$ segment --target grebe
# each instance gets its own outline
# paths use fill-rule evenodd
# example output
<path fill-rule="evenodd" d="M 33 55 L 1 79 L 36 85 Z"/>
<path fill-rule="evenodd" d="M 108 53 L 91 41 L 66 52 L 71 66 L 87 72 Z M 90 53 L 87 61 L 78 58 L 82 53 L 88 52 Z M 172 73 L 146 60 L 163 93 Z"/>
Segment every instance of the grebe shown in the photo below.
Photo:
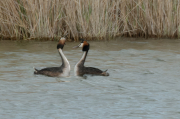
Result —
<path fill-rule="evenodd" d="M 86 57 L 88 53 L 88 51 L 90 47 L 89 43 L 86 43 L 88 42 L 82 39 L 82 41 L 78 46 L 72 47 L 75 48 L 82 47 L 83 54 L 82 57 L 79 62 L 75 65 L 74 70 L 75 76 L 82 76 L 86 74 L 94 75 L 105 76 L 109 76 L 109 72 L 108 74 L 106 69 L 106 71 L 103 71 L 97 68 L 91 67 L 85 67 L 84 65 L 86 58 Z"/>
<path fill-rule="evenodd" d="M 68 77 L 70 74 L 70 66 L 69 62 L 65 56 L 62 51 L 65 44 L 65 42 L 66 38 L 64 37 L 62 37 L 59 41 L 57 45 L 57 48 L 59 53 L 62 60 L 62 65 L 59 67 L 49 67 L 39 70 L 35 68 L 33 69 L 35 69 L 34 74 L 39 74 L 48 76 L 53 77 Z"/>

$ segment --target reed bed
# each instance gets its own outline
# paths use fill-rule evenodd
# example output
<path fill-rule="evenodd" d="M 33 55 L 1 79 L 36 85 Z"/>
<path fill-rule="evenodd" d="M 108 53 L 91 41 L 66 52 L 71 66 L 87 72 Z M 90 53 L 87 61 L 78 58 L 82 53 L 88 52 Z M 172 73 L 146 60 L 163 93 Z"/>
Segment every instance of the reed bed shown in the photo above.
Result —
<path fill-rule="evenodd" d="M 140 37 L 159 37 L 179 38 L 180 34 L 180 0 L 0 0 L 0 37 L 4 39 L 56 39 L 60 37 L 65 33 L 69 33 L 69 37 L 76 41 L 80 38 L 95 39 L 93 38 L 104 39 L 115 37 L 117 36 Z"/>

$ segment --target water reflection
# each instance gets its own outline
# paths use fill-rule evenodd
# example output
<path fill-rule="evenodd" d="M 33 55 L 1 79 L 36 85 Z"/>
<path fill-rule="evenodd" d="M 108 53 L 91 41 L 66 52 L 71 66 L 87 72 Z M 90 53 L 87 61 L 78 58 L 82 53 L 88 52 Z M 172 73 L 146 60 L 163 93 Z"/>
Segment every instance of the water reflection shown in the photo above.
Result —
<path fill-rule="evenodd" d="M 67 42 L 64 48 L 64 53 L 67 57 L 71 66 L 71 77 L 67 78 L 55 78 L 38 75 L 38 76 L 33 75 L 33 67 L 58 66 L 62 63 L 56 48 L 56 42 L 49 41 L 45 42 L 29 41 L 17 42 L 19 41 L 0 41 L 0 96 L 0 112 L 1 118 L 69 118 L 119 118 L 180 118 L 180 79 L 179 81 L 180 74 L 180 56 L 179 52 L 180 48 L 180 41 L 176 40 L 141 40 L 125 39 L 123 40 L 116 40 L 103 42 L 97 41 L 90 41 L 91 47 L 87 57 L 86 66 L 94 66 L 104 70 L 108 69 L 110 76 L 108 77 L 104 77 L 98 76 L 83 78 L 74 77 L 73 67 L 79 60 L 82 54 L 81 49 L 73 49 L 71 48 L 79 43 L 75 42 Z"/>

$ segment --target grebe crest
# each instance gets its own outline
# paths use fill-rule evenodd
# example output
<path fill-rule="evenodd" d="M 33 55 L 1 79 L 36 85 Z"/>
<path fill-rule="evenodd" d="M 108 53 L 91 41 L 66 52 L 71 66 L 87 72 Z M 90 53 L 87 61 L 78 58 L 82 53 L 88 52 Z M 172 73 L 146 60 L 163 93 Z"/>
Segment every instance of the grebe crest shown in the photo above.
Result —
<path fill-rule="evenodd" d="M 65 44 L 65 40 L 66 40 L 63 36 L 59 41 L 57 45 L 57 49 L 63 49 L 63 48 Z"/>
<path fill-rule="evenodd" d="M 109 72 L 108 74 L 106 69 L 106 71 L 103 71 L 97 68 L 91 67 L 85 67 L 84 65 L 86 58 L 87 55 L 90 47 L 90 45 L 87 41 L 86 42 L 83 38 L 82 41 L 79 45 L 74 47 L 75 48 L 82 47 L 83 54 L 82 57 L 79 62 L 75 65 L 74 70 L 75 76 L 82 76 L 86 74 L 95 75 L 105 76 L 109 76 Z"/>

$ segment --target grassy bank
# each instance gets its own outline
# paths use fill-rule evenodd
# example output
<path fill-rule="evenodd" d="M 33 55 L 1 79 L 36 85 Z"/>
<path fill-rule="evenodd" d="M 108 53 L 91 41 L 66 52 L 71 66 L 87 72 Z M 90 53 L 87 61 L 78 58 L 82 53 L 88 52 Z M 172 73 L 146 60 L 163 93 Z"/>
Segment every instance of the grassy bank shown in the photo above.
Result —
<path fill-rule="evenodd" d="M 118 36 L 141 37 L 165 37 L 176 38 L 180 37 L 180 0 L 102 0 L 61 0 L 0 0 L 0 38 L 5 39 L 56 39 L 62 36 L 66 32 L 68 32 L 70 37 L 77 41 L 79 37 L 89 38 L 87 39 L 101 38 L 101 39 L 114 37 Z"/>

